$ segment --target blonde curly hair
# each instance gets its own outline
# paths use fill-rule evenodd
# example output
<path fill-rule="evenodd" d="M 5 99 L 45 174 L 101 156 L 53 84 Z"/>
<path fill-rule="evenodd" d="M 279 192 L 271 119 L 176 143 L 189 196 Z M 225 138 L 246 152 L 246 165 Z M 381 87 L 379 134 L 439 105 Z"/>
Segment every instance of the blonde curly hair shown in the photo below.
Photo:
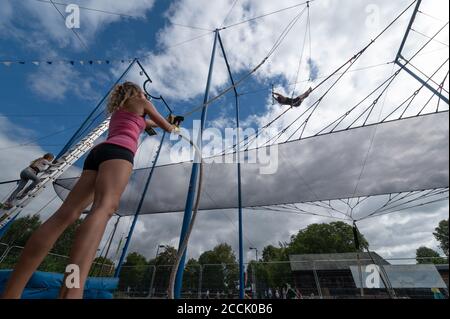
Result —
<path fill-rule="evenodd" d="M 142 89 L 136 84 L 132 82 L 125 82 L 122 84 L 117 84 L 110 94 L 109 99 L 107 106 L 107 110 L 109 114 L 111 114 L 118 110 L 122 108 L 127 101 L 129 99 L 142 93 Z"/>

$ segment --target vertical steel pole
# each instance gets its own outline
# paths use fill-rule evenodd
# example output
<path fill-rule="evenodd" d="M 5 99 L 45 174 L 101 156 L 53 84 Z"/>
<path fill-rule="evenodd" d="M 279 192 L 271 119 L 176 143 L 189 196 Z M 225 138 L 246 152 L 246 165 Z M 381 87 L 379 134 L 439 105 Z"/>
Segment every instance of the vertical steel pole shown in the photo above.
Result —
<path fill-rule="evenodd" d="M 323 299 L 322 291 L 318 275 L 316 269 L 315 265 L 315 261 L 313 261 L 313 272 L 316 284 L 316 287 L 318 291 L 320 298 L 321 299 Z"/>
<path fill-rule="evenodd" d="M 417 0 L 416 6 L 414 10 L 413 14 L 409 23 L 405 34 L 398 52 L 397 54 L 396 61 L 398 61 L 401 56 L 403 50 L 408 37 L 420 7 L 422 0 Z"/>
<path fill-rule="evenodd" d="M 199 158 L 202 154 L 196 154 L 196 159 L 193 164 L 186 203 L 183 220 L 179 243 L 179 249 L 183 243 L 191 221 L 192 211 L 195 199 L 199 169 Z M 204 99 L 204 103 L 201 118 L 201 126 L 197 141 L 197 145 L 201 148 L 203 131 L 205 126 L 207 110 L 207 105 L 214 66 L 218 32 L 216 29 L 210 64 Z M 182 258 L 176 275 L 174 295 L 175 299 L 179 299 L 181 295 L 182 283 L 185 263 L 186 255 L 186 251 L 185 251 Z"/>
<path fill-rule="evenodd" d="M 238 198 L 238 209 L 239 241 L 239 295 L 240 299 L 244 299 L 245 295 L 245 273 L 244 264 L 243 231 L 243 220 L 242 197 L 241 168 L 240 155 L 240 110 L 239 97 L 232 74 L 231 70 L 224 47 L 222 40 L 218 32 L 218 37 L 221 48 L 230 78 L 232 84 L 234 89 L 236 110 L 236 119 L 237 137 L 236 150 L 237 170 Z"/>
<path fill-rule="evenodd" d="M 198 299 L 202 299 L 202 289 L 203 273 L 203 265 L 200 264 L 199 266 L 200 270 L 199 274 L 198 291 Z"/>
<path fill-rule="evenodd" d="M 150 172 L 142 193 L 141 198 L 134 216 L 133 221 L 128 234 L 119 262 L 115 272 L 114 277 L 118 277 L 125 259 L 132 236 L 139 216 L 144 202 L 145 197 L 147 193 L 153 174 L 155 168 L 159 158 L 163 143 L 167 133 L 164 132 L 156 154 L 154 159 L 152 168 Z"/>

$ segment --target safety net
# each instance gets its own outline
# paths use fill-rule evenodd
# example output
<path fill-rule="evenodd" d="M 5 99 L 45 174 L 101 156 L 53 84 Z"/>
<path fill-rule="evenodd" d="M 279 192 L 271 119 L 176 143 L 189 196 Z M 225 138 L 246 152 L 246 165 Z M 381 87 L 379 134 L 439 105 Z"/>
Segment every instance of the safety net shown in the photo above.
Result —
<path fill-rule="evenodd" d="M 449 187 L 449 122 L 448 111 L 426 115 L 330 133 L 276 145 L 245 151 L 240 154 L 241 163 L 242 203 L 243 207 L 255 207 L 319 201 L 415 191 Z M 184 211 L 188 191 L 192 165 L 192 161 L 177 163 L 154 167 L 148 191 L 145 195 L 141 214 L 152 214 Z M 200 209 L 205 210 L 229 209 L 238 207 L 238 178 L 236 161 L 231 159 L 238 156 L 234 153 L 205 159 L 204 164 L 203 188 Z M 129 185 L 122 197 L 118 215 L 130 215 L 135 213 L 141 195 L 152 168 L 134 169 Z M 63 200 L 78 180 L 73 171 L 69 171 L 55 183 L 55 190 Z"/>

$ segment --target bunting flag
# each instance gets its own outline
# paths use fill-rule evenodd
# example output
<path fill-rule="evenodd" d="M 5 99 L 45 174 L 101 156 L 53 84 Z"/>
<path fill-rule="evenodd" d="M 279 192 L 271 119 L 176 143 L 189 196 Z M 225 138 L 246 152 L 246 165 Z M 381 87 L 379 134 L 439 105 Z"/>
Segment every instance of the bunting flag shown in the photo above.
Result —
<path fill-rule="evenodd" d="M 79 65 L 99 65 L 122 64 L 129 64 L 133 62 L 133 59 L 110 60 L 97 59 L 93 60 L 36 60 L 29 61 L 9 60 L 0 60 L 0 65 L 4 66 L 9 67 L 13 65 L 24 65 L 31 64 L 36 66 L 47 65 L 70 65 L 74 66 Z"/>

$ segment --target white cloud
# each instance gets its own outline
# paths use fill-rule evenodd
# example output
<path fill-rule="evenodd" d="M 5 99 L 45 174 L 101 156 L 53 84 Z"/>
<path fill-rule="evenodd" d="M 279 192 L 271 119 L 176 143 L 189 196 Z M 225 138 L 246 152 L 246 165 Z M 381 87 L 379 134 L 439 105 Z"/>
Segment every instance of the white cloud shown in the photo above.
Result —
<path fill-rule="evenodd" d="M 93 94 L 92 83 L 94 79 L 90 77 L 88 78 L 84 77 L 74 68 L 70 66 L 62 64 L 49 66 L 45 65 L 39 66 L 38 70 L 28 76 L 28 83 L 30 87 L 37 95 L 45 100 L 54 101 L 63 100 L 69 92 L 81 98 L 87 99 L 91 101 L 95 100 L 95 97 L 88 97 Z"/>
<path fill-rule="evenodd" d="M 312 2 L 312 57 L 317 64 L 321 75 L 327 75 L 365 45 L 411 1 L 396 1 L 380 0 L 376 2 L 380 9 L 380 26 L 366 26 L 367 14 L 365 10 L 370 1 L 330 1 Z M 144 62 L 151 71 L 156 90 L 167 97 L 181 101 L 195 99 L 204 91 L 212 44 L 212 34 L 182 46 L 170 47 L 175 44 L 203 33 L 170 25 L 159 32 L 157 47 Z M 374 250 L 378 250 L 386 257 L 411 257 L 418 246 L 425 245 L 436 246 L 431 234 L 440 219 L 448 218 L 448 204 L 429 206 L 412 217 L 406 214 L 387 216 L 361 224 L 361 230 L 369 240 Z M 267 53 L 282 30 L 300 9 L 295 9 L 265 18 L 250 24 L 223 31 L 222 35 L 233 72 L 243 72 L 258 64 Z M 42 48 L 44 44 L 81 49 L 79 43 L 67 29 L 61 27 L 63 21 L 49 5 L 29 2 L 25 12 L 38 22 L 36 29 L 28 36 L 14 26 L 11 2 L 7 1 L 9 11 L 2 8 L 1 14 L 10 27 L 9 34 L 29 42 L 23 44 Z M 346 76 L 323 104 L 311 126 L 314 130 L 344 112 L 390 74 L 392 65 L 362 72 L 356 72 Z M 250 244 L 262 248 L 266 245 L 288 240 L 290 236 L 311 222 L 323 222 L 317 218 L 276 213 L 247 213 L 245 215 L 246 250 Z M 217 212 L 208 214 L 201 213 L 192 237 L 189 254 L 195 256 L 223 241 L 231 242 L 237 250 L 236 212 Z M 176 246 L 181 223 L 181 215 L 142 216 L 133 239 L 131 250 L 138 250 L 148 257 L 153 257 L 158 243 L 170 244 Z M 233 1 L 179 0 L 174 3 L 167 15 L 169 21 L 213 29 L 220 26 Z M 305 24 L 300 21 L 268 63 L 263 66 L 255 76 L 261 85 L 266 85 L 279 76 L 286 82 L 294 82 Z M 393 60 L 409 18 L 407 13 L 359 62 L 357 66 L 365 66 Z M 298 3 L 296 0 L 273 1 L 240 0 L 229 17 L 227 25 Z M 88 42 L 93 40 L 98 31 L 119 19 L 115 17 L 85 12 L 81 33 Z M 136 1 L 110 1 L 108 10 L 141 15 L 152 7 L 154 1 Z M 0 155 L 0 163 L 9 170 L 2 170 L 2 176 L 9 178 L 40 151 L 18 150 L 14 157 L 25 159 L 12 167 L 7 154 Z M 419 85 L 404 75 L 390 95 L 384 113 Z M 270 104 L 267 91 L 267 104 L 261 106 L 264 114 L 247 119 L 246 124 L 256 123 L 262 126 L 285 109 Z M 425 2 L 424 11 L 448 20 L 448 2 L 431 0 Z M 33 85 L 36 92 L 45 93 L 49 88 L 43 78 L 58 82 L 59 75 L 66 74 L 68 78 L 77 79 L 77 74 L 69 74 L 64 69 L 60 74 L 42 74 Z M 225 67 L 219 56 L 215 70 L 213 91 L 217 92 L 228 80 Z M 421 68 L 429 72 L 448 50 L 436 53 L 432 59 L 420 59 Z M 436 29 L 436 23 L 423 21 L 421 31 L 431 35 Z M 61 83 L 67 85 L 55 86 L 54 99 L 65 95 L 69 83 Z M 284 127 L 302 111 L 297 109 L 291 112 L 291 118 L 280 121 L 278 127 Z M 307 53 L 300 74 L 300 80 L 308 79 Z M 0 132 L 2 138 L 0 146 L 15 142 L 15 138 Z M 87 6 L 105 8 L 102 1 L 79 1 Z M 289 94 L 292 89 L 287 87 L 280 81 L 277 85 L 282 92 Z M 220 126 L 227 122 L 227 117 L 220 117 L 216 124 Z M 126 231 L 127 222 L 123 221 L 119 234 Z M 313 95 L 307 105 L 319 97 L 320 91 Z M 297 93 L 306 87 L 307 83 L 297 86 Z M 247 252 L 247 259 L 253 258 L 253 252 Z M 417 41 L 407 47 L 418 48 Z M 429 50 L 437 49 L 437 45 Z"/>
<path fill-rule="evenodd" d="M 32 0 L 20 1 L 16 1 L 6 0 L 6 4 L 2 4 L 2 12 L 5 5 L 5 11 L 3 14 L 10 19 L 3 22 L 9 29 L 6 35 L 17 36 L 17 32 L 20 32 L 22 28 L 13 20 L 20 20 L 26 16 L 26 23 L 29 27 L 28 38 L 21 37 L 22 40 L 26 40 L 28 44 L 32 45 L 36 41 L 42 40 L 61 48 L 72 47 L 78 50 L 86 50 L 83 46 L 70 30 L 65 27 L 65 21 L 51 3 L 41 2 Z M 80 18 L 80 29 L 76 30 L 82 37 L 87 45 L 94 41 L 96 35 L 110 24 L 126 19 L 141 19 L 145 18 L 145 14 L 153 7 L 155 0 L 146 0 L 110 1 L 105 6 L 105 1 L 99 0 L 80 0 L 75 3 L 82 7 L 91 8 L 128 15 L 133 17 L 128 17 L 81 9 Z M 58 9 L 65 15 L 65 7 L 57 5 Z M 41 52 L 45 52 L 45 48 L 41 48 Z M 36 45 L 34 49 L 40 49 Z"/>

